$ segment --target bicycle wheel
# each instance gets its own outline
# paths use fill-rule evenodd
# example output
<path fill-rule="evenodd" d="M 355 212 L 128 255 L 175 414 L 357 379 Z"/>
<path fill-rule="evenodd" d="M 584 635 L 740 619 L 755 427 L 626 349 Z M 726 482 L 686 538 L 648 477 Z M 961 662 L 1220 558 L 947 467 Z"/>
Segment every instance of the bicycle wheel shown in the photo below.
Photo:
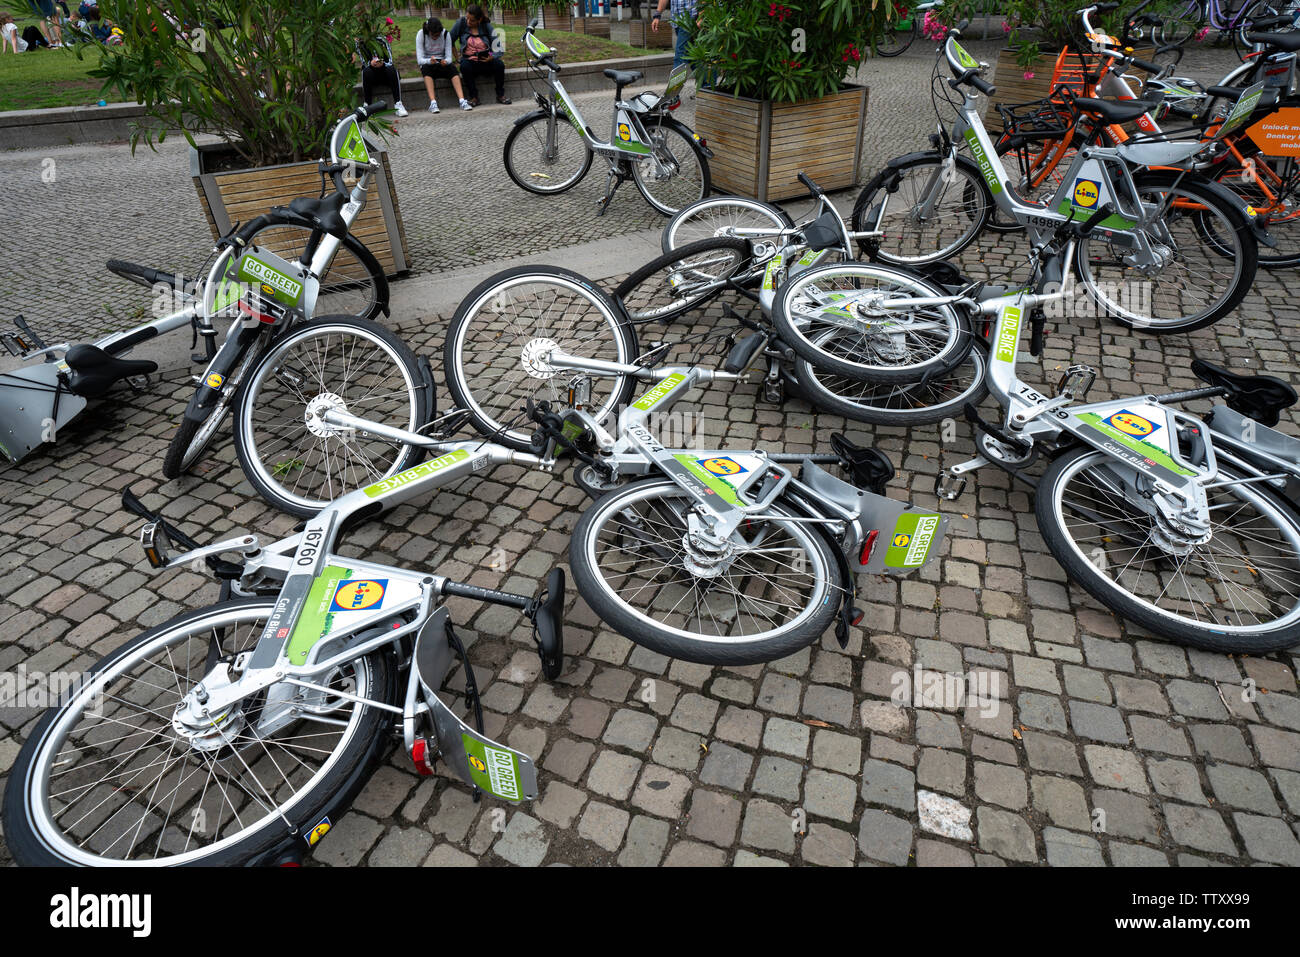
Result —
<path fill-rule="evenodd" d="M 1260 483 L 1232 484 L 1208 488 L 1212 535 L 1204 544 L 1192 544 L 1133 503 L 1146 501 L 1151 491 L 1135 471 L 1103 452 L 1082 447 L 1060 457 L 1045 470 L 1036 492 L 1035 512 L 1042 537 L 1071 580 L 1122 616 L 1171 641 L 1213 651 L 1260 654 L 1292 647 L 1300 637 L 1300 514 Z M 1241 483 L 1248 475 L 1220 461 L 1221 477 Z"/>
<path fill-rule="evenodd" d="M 884 203 L 878 226 L 884 235 L 861 241 L 864 251 L 874 260 L 896 265 L 913 265 L 939 261 L 952 257 L 970 245 L 988 223 L 993 203 L 989 189 L 974 164 L 961 158 L 945 178 L 943 160 L 936 154 L 926 154 L 885 170 L 868 183 L 856 201 L 852 216 L 852 227 L 855 232 L 865 231 L 876 222 L 878 208 Z M 892 190 L 884 184 L 895 174 L 900 178 Z M 929 214 L 922 209 L 923 201 L 934 197 Z"/>
<path fill-rule="evenodd" d="M 919 382 L 896 384 L 875 384 L 836 374 L 797 358 L 793 365 L 796 381 L 805 398 L 814 406 L 851 419 L 877 425 L 909 426 L 935 423 L 961 416 L 967 402 L 977 406 L 988 393 L 986 381 L 987 366 L 986 349 L 982 339 L 976 338 L 974 346 L 956 367 L 944 373 L 932 375 Z M 823 332 L 822 347 L 833 350 L 837 329 L 828 329 Z"/>
<path fill-rule="evenodd" d="M 360 240 L 351 233 L 346 233 L 320 282 L 318 297 L 312 311 L 316 315 L 345 315 L 372 320 L 389 311 L 389 289 L 382 267 Z M 262 247 L 291 262 L 299 262 L 310 243 L 327 237 L 295 222 L 279 222 L 273 212 L 268 223 L 250 238 L 250 245 Z"/>
<path fill-rule="evenodd" d="M 589 280 L 569 270 L 548 266 L 523 266 L 505 270 L 480 283 L 461 303 L 447 330 L 444 358 L 447 385 L 458 407 L 468 410 L 472 425 L 485 436 L 520 451 L 529 451 L 534 424 L 521 419 L 527 398 L 567 405 L 570 383 L 585 377 L 591 384 L 590 412 L 598 419 L 605 418 L 628 401 L 636 381 L 625 375 L 597 375 L 552 369 L 545 358 L 556 347 L 568 355 L 631 364 L 639 354 L 635 332 L 616 303 Z"/>
<path fill-rule="evenodd" d="M 901 269 L 866 263 L 835 263 L 806 269 L 783 282 L 776 291 L 771 318 L 782 339 L 804 360 L 838 375 L 878 384 L 914 383 L 930 373 L 940 373 L 957 366 L 974 341 L 968 317 L 947 305 L 890 312 L 876 304 L 887 298 L 943 297 L 945 290 Z M 820 335 L 830 327 L 840 333 L 829 338 Z"/>
<path fill-rule="evenodd" d="M 593 162 L 593 153 L 576 127 L 561 117 L 554 118 L 554 140 L 548 145 L 549 128 L 553 118 L 548 114 L 542 113 L 522 121 L 513 127 L 507 136 L 503 150 L 503 160 L 509 178 L 526 191 L 543 195 L 557 194 L 572 188 L 585 177 Z"/>
<path fill-rule="evenodd" d="M 1234 21 L 1234 25 L 1231 31 L 1234 51 L 1243 61 L 1254 49 L 1254 45 L 1245 38 L 1247 34 L 1254 31 L 1253 23 L 1256 19 L 1279 16 L 1292 16 L 1292 22 L 1290 26 L 1283 24 L 1269 27 L 1267 33 L 1291 33 L 1296 31 L 1300 22 L 1300 0 L 1256 0 L 1243 8 L 1242 12 Z"/>
<path fill-rule="evenodd" d="M 1260 266 L 1271 269 L 1300 265 L 1300 177 L 1300 165 L 1294 156 L 1266 156 L 1261 153 L 1247 158 L 1246 165 L 1223 169 L 1215 181 L 1227 187 L 1256 209 L 1257 216 L 1276 242 L 1276 247 L 1259 247 L 1258 258 Z"/>
<path fill-rule="evenodd" d="M 708 197 L 686 206 L 674 215 L 664 229 L 661 239 L 661 249 L 666 254 L 688 244 L 711 238 L 736 238 L 761 239 L 765 236 L 736 237 L 735 230 L 760 230 L 775 234 L 784 229 L 793 229 L 795 224 L 786 212 L 778 206 L 760 201 L 733 196 Z"/>
<path fill-rule="evenodd" d="M 414 465 L 423 455 L 422 449 L 325 423 L 320 417 L 326 411 L 342 412 L 392 427 L 413 431 L 430 421 L 432 384 L 423 363 L 391 332 L 377 324 L 348 317 L 320 317 L 295 328 L 273 345 L 249 376 L 247 386 L 239 391 L 235 408 L 235 445 L 239 461 L 249 482 L 268 503 L 285 512 L 304 517 L 313 515 L 340 495 L 388 477 Z"/>
<path fill-rule="evenodd" d="M 1162 23 L 1155 28 L 1158 46 L 1183 44 L 1195 34 L 1205 22 L 1208 12 L 1205 4 L 1197 0 L 1173 0 L 1173 2 L 1152 5 L 1148 10 L 1160 17 Z"/>
<path fill-rule="evenodd" d="M 1174 179 L 1163 174 L 1143 174 L 1134 178 L 1142 203 L 1168 206 L 1162 220 L 1146 229 L 1160 263 L 1153 268 L 1136 268 L 1124 260 L 1133 251 L 1096 233 L 1079 240 L 1075 267 L 1090 296 L 1120 324 L 1157 333 L 1192 331 L 1211 325 L 1238 305 L 1253 283 L 1258 265 L 1258 244 L 1241 212 L 1209 187 L 1190 179 L 1171 186 Z"/>
<path fill-rule="evenodd" d="M 835 555 L 821 535 L 784 506 L 776 505 L 746 521 L 721 549 L 704 550 L 692 544 L 687 524 L 695 500 L 669 480 L 653 478 L 618 487 L 591 504 L 574 529 L 569 552 L 570 565 L 580 594 L 607 625 L 639 644 L 671 657 L 708 664 L 749 664 L 782 658 L 818 640 L 833 620 L 844 585 Z"/>
<path fill-rule="evenodd" d="M 17 862 L 30 865 L 180 864 L 235 865 L 255 863 L 311 833 L 329 815 L 333 821 L 360 790 L 386 741 L 391 714 L 339 697 L 290 691 L 287 699 L 303 703 L 288 723 L 271 715 L 265 692 L 244 700 L 201 727 L 183 721 L 176 708 L 207 673 L 233 667 L 236 655 L 253 648 L 275 610 L 275 601 L 261 598 L 230 601 L 185 613 L 129 641 L 90 670 L 87 680 L 41 718 L 25 743 L 8 777 L 3 809 L 5 841 Z M 392 705 L 396 698 L 393 663 L 385 651 L 344 666 L 319 683 Z"/>
<path fill-rule="evenodd" d="M 716 297 L 730 281 L 747 272 L 752 259 L 748 242 L 735 239 L 707 239 L 684 246 L 654 259 L 634 272 L 615 289 L 614 296 L 622 306 L 628 319 L 635 323 L 658 321 L 668 322 L 684 315 Z"/>
<path fill-rule="evenodd" d="M 1056 193 L 1077 152 L 1075 141 L 1067 142 L 1064 137 L 1037 141 L 1026 145 L 1023 165 L 1019 164 L 1019 179 L 1014 185 L 1015 192 L 1024 201 L 1046 204 Z M 991 209 L 987 228 L 996 232 L 1022 232 L 1025 227 L 1015 220 L 1007 218 L 995 204 Z M 997 143 L 997 152 L 1007 166 L 1006 157 L 1020 148 L 1014 148 L 1012 141 L 1004 137 Z"/>
<path fill-rule="evenodd" d="M 266 337 L 260 337 L 250 344 L 236 366 L 235 372 L 228 376 L 215 406 L 204 420 L 200 422 L 182 418 L 164 456 L 161 472 L 166 479 L 173 480 L 189 471 L 212 442 L 234 403 L 238 401 L 238 393 L 250 369 L 259 361 L 267 346 Z"/>
<path fill-rule="evenodd" d="M 916 19 L 917 11 L 895 11 L 907 19 L 892 19 L 881 36 L 874 43 L 875 52 L 880 56 L 891 57 L 900 55 L 914 42 L 918 34 Z"/>
<path fill-rule="evenodd" d="M 707 196 L 711 189 L 711 178 L 708 160 L 692 132 L 673 119 L 650 116 L 645 119 L 646 130 L 650 139 L 651 159 L 631 163 L 634 182 L 646 201 L 663 215 L 671 215 Z"/>

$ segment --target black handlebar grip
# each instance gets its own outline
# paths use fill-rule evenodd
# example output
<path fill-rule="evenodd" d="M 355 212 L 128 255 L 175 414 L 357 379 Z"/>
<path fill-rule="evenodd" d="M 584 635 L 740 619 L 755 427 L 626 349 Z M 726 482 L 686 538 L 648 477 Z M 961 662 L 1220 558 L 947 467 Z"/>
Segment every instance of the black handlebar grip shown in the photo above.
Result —
<path fill-rule="evenodd" d="M 505 605 L 521 609 L 528 607 L 532 600 L 525 597 L 469 584 L 448 580 L 445 584 L 442 591 L 444 595 L 469 598 L 485 602 Z"/>
<path fill-rule="evenodd" d="M 1154 76 L 1159 74 L 1163 71 L 1163 67 L 1154 63 L 1133 57 L 1135 58 L 1130 58 L 1130 62 L 1135 66 Z"/>
<path fill-rule="evenodd" d="M 996 86 L 984 80 L 978 76 L 973 75 L 969 78 L 971 85 L 982 93 L 987 96 L 993 96 L 996 92 Z"/>
<path fill-rule="evenodd" d="M 366 119 L 389 108 L 387 102 L 383 100 L 379 100 L 372 103 L 362 105 L 354 112 L 359 119 Z"/>
<path fill-rule="evenodd" d="M 797 175 L 798 180 L 809 189 L 813 196 L 820 196 L 824 193 L 815 182 L 803 172 L 799 172 Z"/>
<path fill-rule="evenodd" d="M 1095 4 L 1095 12 L 1100 13 L 1106 13 L 1117 9 L 1121 4 L 1117 2 L 1107 2 L 1103 3 Z"/>

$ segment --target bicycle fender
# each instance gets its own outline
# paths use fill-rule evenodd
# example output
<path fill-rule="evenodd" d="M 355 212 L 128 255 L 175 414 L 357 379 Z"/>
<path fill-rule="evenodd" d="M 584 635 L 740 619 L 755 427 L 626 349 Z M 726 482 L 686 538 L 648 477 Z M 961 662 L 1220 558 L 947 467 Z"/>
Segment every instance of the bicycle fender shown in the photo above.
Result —
<path fill-rule="evenodd" d="M 185 420 L 201 423 L 205 421 L 216 408 L 226 383 L 226 377 L 238 362 L 243 350 L 241 344 L 248 335 L 254 338 L 262 333 L 260 329 L 241 330 L 234 336 L 228 337 L 206 370 L 187 406 L 184 415 Z"/>
<path fill-rule="evenodd" d="M 514 121 L 513 126 L 517 127 L 521 126 L 538 118 L 543 118 L 550 115 L 550 110 L 546 109 L 536 109 L 520 116 Z"/>
<path fill-rule="evenodd" d="M 707 158 L 713 158 L 715 154 L 695 132 L 684 124 L 672 117 L 665 116 L 660 119 L 660 125 L 675 129 L 698 146 Z"/>
<path fill-rule="evenodd" d="M 887 162 L 886 169 L 877 174 L 877 186 L 883 186 L 891 193 L 896 191 L 901 175 L 896 171 L 903 165 L 922 159 L 942 161 L 947 154 L 936 150 L 919 151 L 895 157 Z M 957 153 L 954 158 L 956 164 L 965 168 L 974 175 L 975 179 L 984 182 L 983 174 L 974 160 L 962 153 Z"/>
<path fill-rule="evenodd" d="M 1258 242 L 1270 248 L 1276 248 L 1277 242 L 1244 199 L 1219 182 L 1203 177 L 1197 177 L 1195 181 L 1220 197 L 1228 208 L 1234 227 L 1239 230 L 1249 229 Z M 1175 181 L 1187 178 L 1179 172 L 1169 171 L 1153 170 L 1134 178 L 1139 187 L 1146 184 L 1165 185 L 1172 185 Z"/>

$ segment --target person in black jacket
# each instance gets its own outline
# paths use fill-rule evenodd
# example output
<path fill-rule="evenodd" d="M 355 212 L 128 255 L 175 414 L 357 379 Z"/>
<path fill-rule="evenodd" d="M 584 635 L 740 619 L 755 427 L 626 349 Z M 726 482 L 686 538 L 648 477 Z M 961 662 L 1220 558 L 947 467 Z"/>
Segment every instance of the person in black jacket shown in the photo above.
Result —
<path fill-rule="evenodd" d="M 394 64 L 391 48 L 384 37 L 377 36 L 357 43 L 356 51 L 362 65 L 363 100 L 367 103 L 373 102 L 374 89 L 379 83 L 388 86 L 391 91 L 394 108 L 398 117 L 406 117 L 408 113 L 401 100 L 400 80 Z"/>
<path fill-rule="evenodd" d="M 472 4 L 467 9 L 466 16 L 457 21 L 450 32 L 452 44 L 460 44 L 460 69 L 467 98 L 472 105 L 479 105 L 476 80 L 478 76 L 491 76 L 494 80 L 497 102 L 503 104 L 509 104 L 513 101 L 505 95 L 503 54 L 504 50 L 504 39 L 498 36 L 479 4 Z"/>

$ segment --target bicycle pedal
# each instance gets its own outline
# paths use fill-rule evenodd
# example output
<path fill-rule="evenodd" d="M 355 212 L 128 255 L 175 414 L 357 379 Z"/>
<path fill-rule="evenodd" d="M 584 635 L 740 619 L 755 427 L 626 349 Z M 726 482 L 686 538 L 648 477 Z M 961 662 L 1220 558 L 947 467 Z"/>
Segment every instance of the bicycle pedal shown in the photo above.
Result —
<path fill-rule="evenodd" d="M 1075 365 L 1069 367 L 1062 376 L 1057 387 L 1056 396 L 1068 394 L 1070 398 L 1078 400 L 1086 400 L 1087 393 L 1095 382 L 1097 375 L 1096 371 L 1087 365 Z"/>
<path fill-rule="evenodd" d="M 941 470 L 936 476 L 934 487 L 934 494 L 941 500 L 953 501 L 963 494 L 966 484 L 966 478 L 962 476 L 953 476 L 946 470 Z"/>
<path fill-rule="evenodd" d="M 16 357 L 25 358 L 31 350 L 31 346 L 19 336 L 13 334 L 5 333 L 0 335 L 0 342 L 9 353 Z"/>
<path fill-rule="evenodd" d="M 763 390 L 764 401 L 778 405 L 784 403 L 785 393 L 784 383 L 780 378 L 774 379 L 765 379 Z"/>

